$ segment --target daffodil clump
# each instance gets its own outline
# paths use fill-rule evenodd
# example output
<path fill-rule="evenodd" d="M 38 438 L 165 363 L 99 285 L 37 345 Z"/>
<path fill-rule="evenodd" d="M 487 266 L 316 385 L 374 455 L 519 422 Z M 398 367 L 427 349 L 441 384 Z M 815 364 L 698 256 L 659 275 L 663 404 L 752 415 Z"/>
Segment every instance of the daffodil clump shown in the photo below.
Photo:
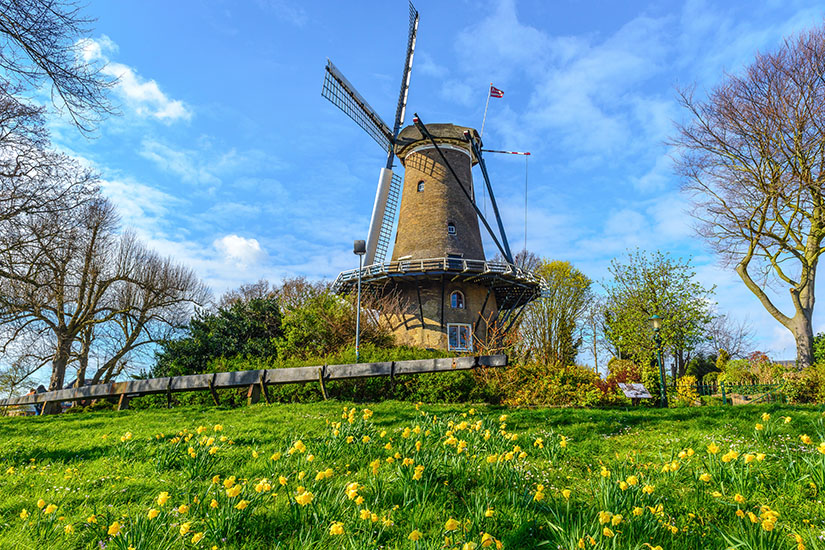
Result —
<path fill-rule="evenodd" d="M 548 426 L 536 417 L 525 423 L 526 412 L 482 412 L 473 408 L 450 410 L 409 405 L 399 421 L 364 407 L 323 408 L 323 429 L 297 423 L 277 439 L 267 439 L 261 431 L 244 430 L 243 423 L 198 425 L 167 433 L 139 435 L 141 426 L 100 438 L 95 456 L 67 455 L 68 464 L 54 459 L 28 459 L 18 452 L 1 454 L 0 489 L 8 514 L 0 524 L 0 541 L 21 541 L 22 547 L 134 550 L 164 548 L 394 548 L 472 550 L 481 548 L 632 549 L 649 550 L 715 548 L 823 550 L 825 508 L 820 494 L 825 488 L 825 430 L 820 423 L 797 428 L 790 415 L 769 411 L 755 417 L 752 428 L 680 441 L 677 433 L 660 432 L 653 453 L 631 432 L 603 436 L 580 429 L 575 437 L 569 425 Z M 105 475 L 87 465 L 88 460 L 104 467 Z"/>

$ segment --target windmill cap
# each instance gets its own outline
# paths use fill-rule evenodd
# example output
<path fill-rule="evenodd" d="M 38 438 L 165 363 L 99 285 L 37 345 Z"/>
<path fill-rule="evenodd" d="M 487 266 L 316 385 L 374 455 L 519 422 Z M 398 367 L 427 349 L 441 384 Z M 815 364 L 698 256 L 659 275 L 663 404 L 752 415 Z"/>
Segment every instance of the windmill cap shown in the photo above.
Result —
<path fill-rule="evenodd" d="M 481 146 L 481 139 L 476 129 L 445 123 L 431 123 L 426 125 L 426 129 L 433 137 L 438 144 L 448 144 L 466 149 L 471 156 L 473 165 L 478 161 L 464 132 L 469 132 Z M 395 153 L 403 162 L 407 154 L 414 148 L 424 142 L 429 142 L 429 138 L 423 136 L 419 129 L 414 125 L 410 125 L 401 130 L 396 140 Z"/>

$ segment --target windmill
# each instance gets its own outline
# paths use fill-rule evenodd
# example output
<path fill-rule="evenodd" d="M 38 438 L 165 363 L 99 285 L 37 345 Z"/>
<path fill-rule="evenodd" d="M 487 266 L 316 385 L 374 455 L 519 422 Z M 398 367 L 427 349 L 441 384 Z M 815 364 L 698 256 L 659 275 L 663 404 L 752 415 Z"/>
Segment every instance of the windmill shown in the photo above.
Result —
<path fill-rule="evenodd" d="M 397 339 L 406 344 L 463 351 L 473 350 L 474 342 L 487 343 L 513 326 L 527 303 L 540 295 L 543 279 L 515 266 L 482 153 L 482 140 L 475 129 L 449 124 L 424 124 L 416 113 L 413 125 L 403 127 L 419 18 L 418 13 L 410 2 L 407 50 L 394 122 L 392 130 L 329 60 L 326 66 L 322 95 L 351 118 L 387 152 L 386 166 L 381 169 L 370 223 L 363 269 L 341 272 L 332 288 L 341 293 L 350 293 L 359 277 L 370 292 L 399 296 L 407 306 L 395 313 L 392 321 Z M 472 170 L 474 165 L 479 165 L 493 208 L 498 234 L 476 204 Z M 483 224 L 505 261 L 499 262 L 486 261 L 478 221 Z M 397 214 L 398 220 L 391 262 L 385 262 Z M 404 167 L 404 179 L 392 171 L 396 156 Z"/>

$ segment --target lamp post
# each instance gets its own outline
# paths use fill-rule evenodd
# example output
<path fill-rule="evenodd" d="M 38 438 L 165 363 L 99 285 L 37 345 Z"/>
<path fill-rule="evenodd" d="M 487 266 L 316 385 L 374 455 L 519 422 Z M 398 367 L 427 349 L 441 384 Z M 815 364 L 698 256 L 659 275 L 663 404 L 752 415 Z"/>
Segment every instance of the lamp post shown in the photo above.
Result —
<path fill-rule="evenodd" d="M 668 407 L 665 373 L 661 353 L 661 338 L 660 333 L 661 323 L 661 319 L 658 315 L 654 314 L 649 320 L 654 332 L 654 340 L 656 345 L 657 359 L 660 375 L 660 403 L 661 407 L 666 408 Z"/>
<path fill-rule="evenodd" d="M 356 331 L 355 349 L 356 353 L 356 363 L 360 363 L 360 320 L 361 298 L 361 282 L 363 263 L 363 257 L 366 252 L 365 240 L 355 240 L 353 251 L 359 258 L 359 263 L 357 287 L 357 308 Z"/>

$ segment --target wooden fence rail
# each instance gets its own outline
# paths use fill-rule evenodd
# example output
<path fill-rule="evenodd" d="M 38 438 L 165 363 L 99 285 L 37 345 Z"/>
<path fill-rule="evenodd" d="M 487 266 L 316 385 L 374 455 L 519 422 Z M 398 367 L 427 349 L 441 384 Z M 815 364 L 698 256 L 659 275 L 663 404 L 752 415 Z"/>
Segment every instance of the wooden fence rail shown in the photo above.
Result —
<path fill-rule="evenodd" d="M 216 390 L 248 387 L 248 400 L 250 404 L 258 402 L 262 395 L 268 404 L 269 397 L 265 388 L 269 385 L 318 382 L 325 397 L 327 381 L 382 376 L 391 376 L 443 372 L 507 366 L 508 359 L 506 355 L 479 356 L 369 363 L 334 365 L 224 372 L 115 382 L 40 393 L 0 400 L 0 407 L 7 407 L 108 398 L 119 398 L 119 409 L 128 408 L 129 400 L 135 397 L 154 394 L 167 394 L 167 404 L 171 404 L 171 393 L 194 391 L 210 391 L 215 404 L 219 403 Z"/>

